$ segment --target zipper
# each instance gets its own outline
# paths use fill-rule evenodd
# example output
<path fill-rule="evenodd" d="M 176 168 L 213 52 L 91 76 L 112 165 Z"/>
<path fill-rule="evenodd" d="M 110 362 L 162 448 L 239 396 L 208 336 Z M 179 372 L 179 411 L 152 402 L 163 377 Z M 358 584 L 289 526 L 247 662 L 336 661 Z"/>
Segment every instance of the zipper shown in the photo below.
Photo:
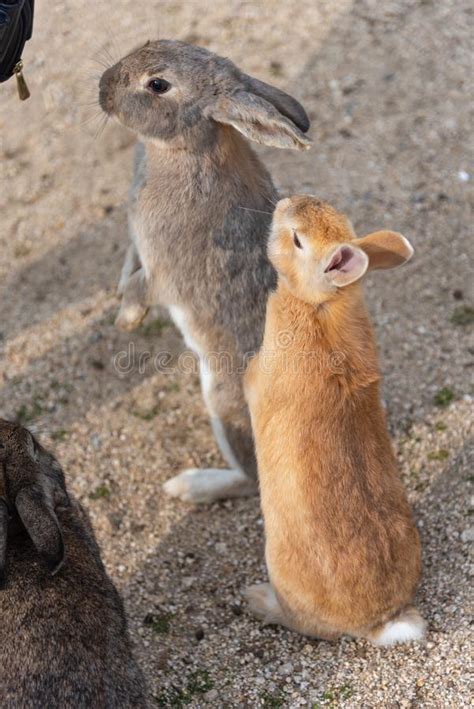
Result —
<path fill-rule="evenodd" d="M 20 59 L 15 65 L 13 70 L 16 77 L 18 93 L 20 100 L 27 100 L 30 96 L 30 92 L 23 74 L 23 61 Z"/>

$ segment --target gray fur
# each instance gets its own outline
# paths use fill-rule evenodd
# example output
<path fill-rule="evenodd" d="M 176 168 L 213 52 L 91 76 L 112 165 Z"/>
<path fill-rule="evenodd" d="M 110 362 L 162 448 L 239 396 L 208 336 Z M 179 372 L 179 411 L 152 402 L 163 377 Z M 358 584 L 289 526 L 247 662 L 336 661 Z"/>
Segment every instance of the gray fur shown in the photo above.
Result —
<path fill-rule="evenodd" d="M 35 709 L 41 707 L 52 709 L 84 709 L 97 706 L 112 709 L 148 706 L 142 675 L 132 656 L 123 604 L 103 565 L 91 525 L 83 508 L 68 496 L 62 471 L 56 460 L 21 426 L 0 420 L 0 569 L 2 584 L 0 588 L 0 706 L 4 709 Z M 1 568 L 1 550 L 6 547 L 6 567 Z M 61 540 L 61 550 L 57 544 L 57 533 Z M 5 519 L 8 511 L 8 538 Z"/>
<path fill-rule="evenodd" d="M 301 131 L 305 132 L 309 129 L 310 125 L 309 119 L 301 105 L 293 98 L 284 92 L 253 77 L 247 76 L 247 86 L 248 90 L 259 96 L 272 104 L 281 114 L 285 116 L 297 126 Z"/>
<path fill-rule="evenodd" d="M 136 152 L 134 183 L 131 190 L 129 211 L 130 233 L 137 253 L 129 252 L 121 277 L 122 304 L 117 323 L 123 329 L 132 330 L 143 320 L 150 305 L 160 303 L 184 314 L 187 330 L 202 357 L 221 352 L 232 361 L 228 377 L 214 367 L 213 379 L 205 398 L 211 415 L 220 418 L 240 468 L 251 477 L 257 475 L 251 430 L 241 382 L 245 359 L 261 345 L 267 296 L 276 283 L 275 274 L 267 258 L 266 247 L 273 206 L 279 197 L 269 174 L 243 136 L 268 145 L 306 149 L 311 143 L 304 133 L 310 123 L 301 105 L 287 94 L 242 73 L 232 62 L 201 48 L 174 41 L 156 41 L 137 50 L 106 71 L 99 82 L 102 109 L 136 132 L 143 139 Z M 167 94 L 155 95 L 146 87 L 148 78 L 164 78 L 173 86 Z"/>

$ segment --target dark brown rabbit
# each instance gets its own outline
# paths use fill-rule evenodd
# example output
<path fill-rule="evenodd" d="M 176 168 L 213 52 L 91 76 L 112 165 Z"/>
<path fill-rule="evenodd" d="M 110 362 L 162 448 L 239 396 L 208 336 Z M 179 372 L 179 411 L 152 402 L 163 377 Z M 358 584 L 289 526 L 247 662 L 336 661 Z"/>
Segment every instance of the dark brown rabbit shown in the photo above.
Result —
<path fill-rule="evenodd" d="M 261 345 L 267 296 L 276 283 L 275 272 L 267 258 L 266 247 L 273 206 L 278 197 L 270 175 L 249 144 L 248 140 L 279 148 L 307 149 L 312 142 L 305 135 L 310 123 L 302 106 L 288 94 L 245 74 L 229 60 L 197 47 L 174 40 L 153 41 L 128 55 L 104 73 L 100 82 L 100 100 L 103 110 L 135 132 L 143 142 L 137 146 L 134 177 L 129 208 L 129 222 L 131 242 L 119 286 L 122 302 L 117 325 L 129 331 L 141 323 L 150 305 L 159 303 L 166 306 L 188 345 L 199 357 L 203 394 L 217 440 L 230 469 L 188 469 L 165 484 L 167 493 L 196 503 L 222 498 L 256 493 L 256 464 L 249 415 L 242 389 L 242 376 L 248 356 Z"/>
<path fill-rule="evenodd" d="M 0 705 L 3 709 L 47 707 L 51 709 L 106 707 L 148 707 L 142 675 L 132 656 L 123 604 L 103 565 L 91 525 L 84 510 L 67 492 L 61 467 L 27 430 L 18 425 L 0 419 Z"/>

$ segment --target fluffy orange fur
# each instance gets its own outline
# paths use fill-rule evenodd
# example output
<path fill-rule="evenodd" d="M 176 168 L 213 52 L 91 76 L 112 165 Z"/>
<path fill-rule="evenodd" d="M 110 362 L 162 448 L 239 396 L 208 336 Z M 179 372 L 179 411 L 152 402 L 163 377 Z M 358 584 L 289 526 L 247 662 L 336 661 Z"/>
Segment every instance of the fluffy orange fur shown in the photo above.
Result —
<path fill-rule="evenodd" d="M 315 267 L 343 243 L 364 249 L 364 239 L 357 240 L 347 219 L 328 206 L 305 196 L 279 202 L 268 252 L 279 274 L 278 290 L 268 300 L 265 335 L 261 351 L 250 363 L 244 384 L 251 413 L 256 444 L 266 536 L 266 558 L 274 599 L 259 604 L 254 592 L 254 610 L 269 622 L 279 622 L 304 634 L 334 639 L 343 633 L 376 639 L 383 625 L 410 604 L 420 577 L 421 559 L 419 538 L 398 472 L 380 400 L 380 377 L 375 342 L 359 283 L 355 282 L 341 288 L 328 285 L 325 272 L 314 278 Z M 382 235 L 385 231 L 367 238 L 368 250 L 377 255 L 376 267 L 387 267 L 407 260 L 407 241 L 399 242 L 391 231 L 386 239 L 397 243 L 385 266 L 380 266 Z M 305 244 L 295 251 L 294 234 Z"/>

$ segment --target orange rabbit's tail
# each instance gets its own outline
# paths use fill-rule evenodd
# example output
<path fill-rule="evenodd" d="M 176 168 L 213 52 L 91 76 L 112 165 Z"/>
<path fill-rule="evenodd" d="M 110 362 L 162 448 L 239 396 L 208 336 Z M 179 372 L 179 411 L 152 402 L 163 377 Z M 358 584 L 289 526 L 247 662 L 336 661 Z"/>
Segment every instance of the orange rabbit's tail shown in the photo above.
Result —
<path fill-rule="evenodd" d="M 407 606 L 398 612 L 393 618 L 382 625 L 378 626 L 365 636 L 373 643 L 378 646 L 389 646 L 400 643 L 405 643 L 423 640 L 426 630 L 426 622 L 415 607 L 411 606 Z"/>

